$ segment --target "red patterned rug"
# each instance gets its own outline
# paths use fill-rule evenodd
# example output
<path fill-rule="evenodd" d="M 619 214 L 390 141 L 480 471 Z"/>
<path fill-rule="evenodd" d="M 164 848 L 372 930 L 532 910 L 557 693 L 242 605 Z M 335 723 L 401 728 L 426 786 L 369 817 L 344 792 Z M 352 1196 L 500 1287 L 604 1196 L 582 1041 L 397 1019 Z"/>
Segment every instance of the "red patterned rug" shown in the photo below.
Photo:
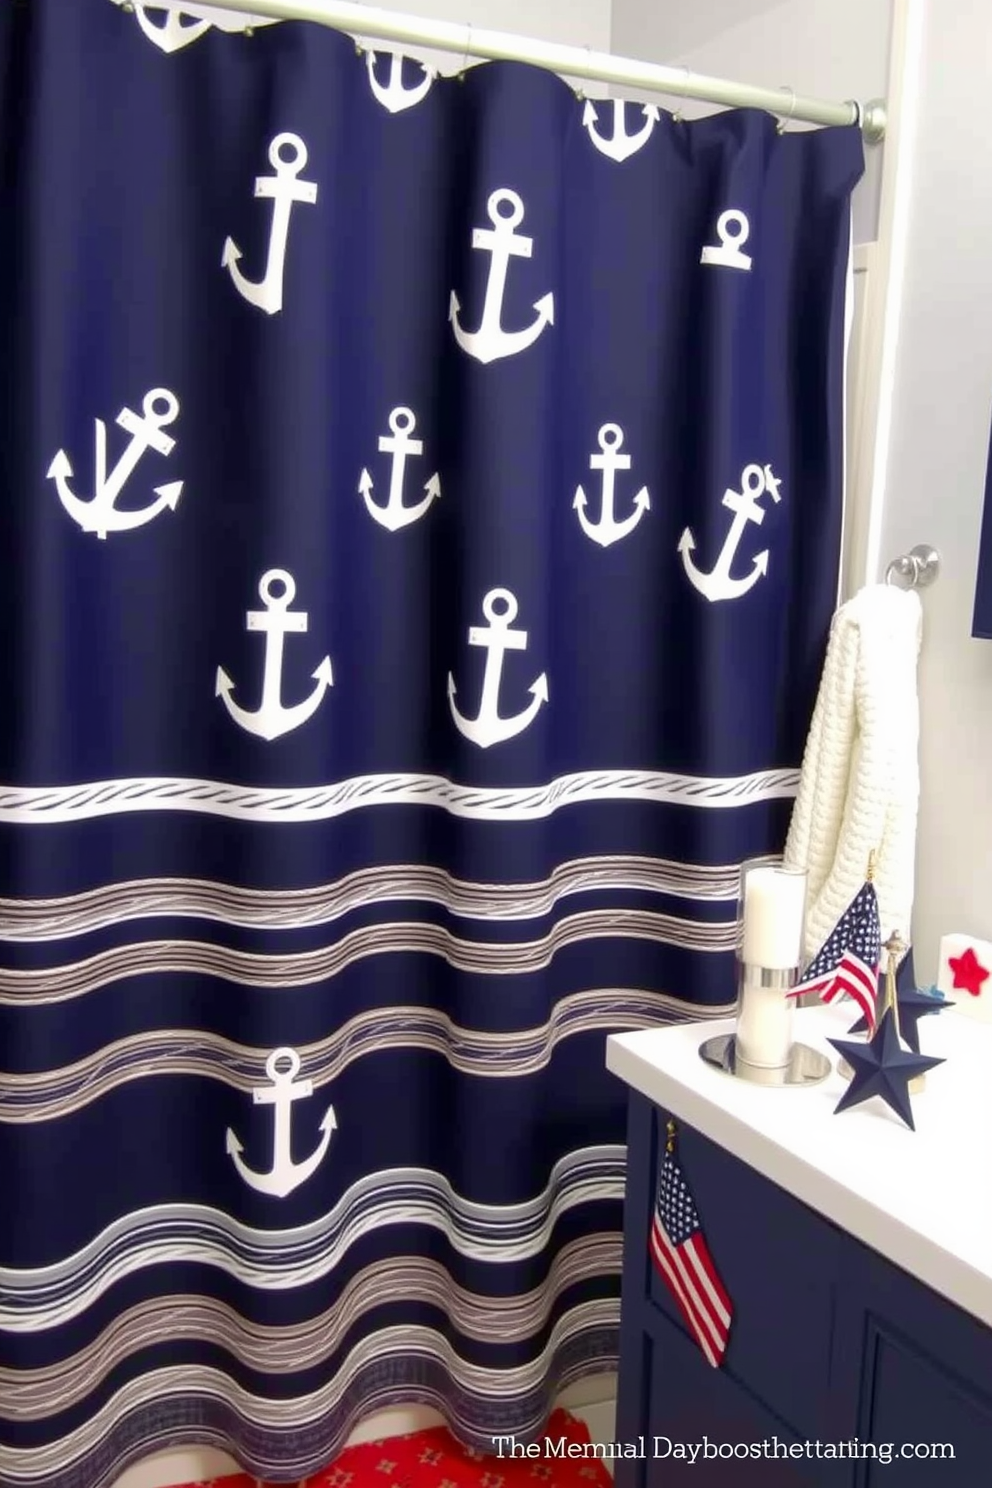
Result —
<path fill-rule="evenodd" d="M 541 1438 L 541 1456 L 511 1456 L 505 1446 L 503 1456 L 487 1455 L 460 1446 L 446 1428 L 439 1427 L 346 1448 L 326 1469 L 298 1485 L 304 1488 L 612 1488 L 612 1479 L 599 1456 L 593 1456 L 587 1427 L 564 1410 L 554 1411 Z M 257 1488 L 257 1480 L 244 1474 L 215 1480 L 216 1488 Z"/>

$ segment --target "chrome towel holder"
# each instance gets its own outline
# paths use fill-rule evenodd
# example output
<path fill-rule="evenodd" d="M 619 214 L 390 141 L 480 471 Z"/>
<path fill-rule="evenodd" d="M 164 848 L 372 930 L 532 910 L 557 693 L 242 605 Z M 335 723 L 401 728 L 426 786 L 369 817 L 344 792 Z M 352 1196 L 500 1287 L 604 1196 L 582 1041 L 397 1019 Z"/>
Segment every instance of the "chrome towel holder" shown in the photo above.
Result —
<path fill-rule="evenodd" d="M 940 569 L 940 554 L 935 548 L 927 544 L 921 544 L 913 547 L 909 552 L 898 557 L 890 562 L 885 573 L 885 583 L 908 589 L 916 589 L 928 587 L 937 579 Z"/>

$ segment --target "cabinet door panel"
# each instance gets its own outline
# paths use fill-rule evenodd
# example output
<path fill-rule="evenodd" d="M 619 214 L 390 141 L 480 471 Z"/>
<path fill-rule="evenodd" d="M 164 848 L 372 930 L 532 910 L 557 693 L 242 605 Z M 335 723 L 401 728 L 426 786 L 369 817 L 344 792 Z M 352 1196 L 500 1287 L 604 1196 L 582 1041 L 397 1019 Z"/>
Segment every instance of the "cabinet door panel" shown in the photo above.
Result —
<path fill-rule="evenodd" d="M 794 1447 L 805 1452 L 806 1446 L 785 1423 L 774 1416 L 731 1375 L 708 1364 L 699 1349 L 672 1325 L 659 1321 L 652 1338 L 648 1385 L 650 1434 L 647 1439 L 643 1488 L 690 1488 L 821 1488 L 851 1488 L 851 1465 L 785 1454 Z M 684 1455 L 694 1444 L 702 1447 L 693 1463 Z"/>
<path fill-rule="evenodd" d="M 894 1458 L 890 1464 L 869 1458 L 860 1466 L 856 1488 L 877 1488 L 897 1482 L 900 1488 L 975 1488 L 989 1479 L 989 1453 L 992 1442 L 992 1334 L 976 1320 L 870 1250 L 852 1241 L 845 1287 L 840 1294 L 835 1349 L 849 1360 L 836 1370 L 841 1394 L 846 1396 L 852 1435 Z M 926 1455 L 902 1457 L 904 1443 Z M 953 1457 L 942 1454 L 946 1443 L 953 1449 Z"/>

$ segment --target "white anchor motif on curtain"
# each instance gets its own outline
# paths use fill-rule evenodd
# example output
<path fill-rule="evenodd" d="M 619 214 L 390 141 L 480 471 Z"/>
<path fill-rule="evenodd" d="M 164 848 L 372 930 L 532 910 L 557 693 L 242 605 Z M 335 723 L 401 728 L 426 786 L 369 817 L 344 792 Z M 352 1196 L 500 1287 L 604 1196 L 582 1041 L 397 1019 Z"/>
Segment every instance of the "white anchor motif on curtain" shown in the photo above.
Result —
<path fill-rule="evenodd" d="M 107 428 L 103 420 L 95 419 L 96 433 L 94 496 L 89 500 L 82 499 L 73 492 L 69 484 L 74 472 L 65 450 L 58 450 L 47 472 L 47 478 L 53 480 L 63 507 L 84 532 L 94 533 L 105 540 L 109 532 L 131 530 L 149 523 L 165 509 L 175 510 L 183 488 L 182 480 L 152 488 L 158 500 L 136 510 L 119 510 L 115 503 L 146 451 L 151 450 L 167 457 L 175 446 L 175 440 L 162 431 L 178 417 L 180 407 L 178 398 L 166 388 L 154 388 L 144 396 L 141 415 L 126 407 L 117 415 L 116 422 L 131 438 L 112 470 L 107 471 Z"/>
<path fill-rule="evenodd" d="M 388 53 L 390 60 L 389 82 L 383 86 L 376 77 L 377 52 L 369 51 L 366 55 L 366 63 L 371 91 L 381 105 L 394 114 L 414 106 L 426 96 L 437 74 L 435 69 L 422 62 L 418 63 L 424 75 L 420 82 L 411 88 L 404 88 L 402 81 L 403 54 L 396 52 Z"/>
<path fill-rule="evenodd" d="M 512 592 L 503 588 L 493 588 L 484 598 L 482 607 L 488 626 L 470 626 L 468 634 L 469 645 L 485 647 L 486 656 L 479 711 L 475 719 L 469 719 L 460 713 L 455 703 L 456 687 L 452 673 L 447 676 L 449 705 L 456 726 L 465 737 L 483 749 L 516 736 L 527 728 L 549 696 L 546 674 L 542 672 L 529 689 L 533 699 L 526 709 L 508 718 L 500 717 L 498 705 L 504 655 L 507 650 L 526 650 L 528 631 L 510 629 L 518 611 L 518 602 Z"/>
<path fill-rule="evenodd" d="M 247 611 L 246 630 L 262 632 L 266 636 L 261 705 L 254 713 L 233 702 L 232 694 L 235 684 L 222 667 L 217 670 L 215 695 L 220 697 L 232 718 L 242 729 L 269 742 L 300 727 L 312 717 L 322 702 L 326 690 L 334 684 L 330 657 L 326 655 L 312 675 L 316 685 L 308 697 L 298 704 L 286 708 L 281 702 L 283 649 L 284 635 L 306 633 L 308 626 L 308 612 L 289 610 L 296 593 L 295 580 L 286 570 L 272 569 L 264 574 L 259 584 L 259 594 L 265 609 L 260 611 Z"/>
<path fill-rule="evenodd" d="M 487 207 L 492 229 L 473 228 L 472 248 L 492 254 L 481 321 L 477 332 L 465 332 L 459 321 L 460 302 L 455 291 L 451 293 L 449 315 L 457 342 L 462 349 L 484 363 L 521 352 L 533 344 L 547 325 L 553 324 L 554 293 L 547 293 L 532 306 L 538 314 L 530 326 L 518 331 L 505 331 L 501 325 L 501 314 L 510 256 L 531 258 L 534 238 L 513 231 L 523 218 L 525 210 L 522 198 L 512 189 L 498 189 L 489 196 Z"/>
<path fill-rule="evenodd" d="M 257 1191 L 279 1198 L 286 1197 L 314 1174 L 326 1155 L 337 1123 L 333 1105 L 329 1106 L 320 1124 L 321 1139 L 315 1151 L 302 1163 L 293 1163 L 291 1143 L 292 1103 L 313 1095 L 312 1080 L 295 1080 L 302 1063 L 295 1049 L 284 1047 L 275 1050 L 266 1061 L 266 1073 L 272 1085 L 252 1088 L 253 1103 L 273 1106 L 272 1166 L 267 1172 L 256 1172 L 243 1161 L 244 1147 L 233 1130 L 228 1127 L 226 1135 L 226 1149 L 243 1181 Z"/>
<path fill-rule="evenodd" d="M 437 471 L 425 483 L 425 496 L 410 506 L 403 505 L 403 491 L 406 461 L 409 455 L 420 456 L 423 451 L 423 441 L 410 437 L 416 425 L 415 415 L 408 407 L 397 407 L 389 414 L 390 435 L 380 436 L 378 442 L 379 452 L 392 454 L 389 495 L 386 504 L 382 506 L 372 500 L 373 482 L 370 472 L 363 467 L 359 484 L 359 489 L 370 515 L 387 530 L 394 532 L 422 517 L 442 492 Z"/>
<path fill-rule="evenodd" d="M 749 272 L 753 263 L 751 257 L 741 251 L 750 234 L 750 225 L 746 214 L 738 209 L 728 209 L 721 214 L 717 222 L 718 245 L 706 245 L 701 249 L 700 264 L 723 267 Z"/>
<path fill-rule="evenodd" d="M 281 310 L 283 301 L 284 270 L 290 218 L 295 202 L 314 204 L 317 199 L 317 183 L 298 179 L 307 162 L 309 152 L 301 137 L 293 133 L 281 133 L 274 138 L 269 147 L 269 160 L 277 174 L 255 178 L 255 197 L 273 199 L 273 211 L 265 276 L 258 283 L 243 276 L 238 264 L 243 254 L 230 236 L 225 241 L 221 263 L 229 272 L 236 287 L 247 301 L 271 315 Z"/>
<path fill-rule="evenodd" d="M 770 465 L 748 464 L 742 473 L 740 493 L 727 489 L 721 503 L 735 514 L 713 570 L 705 572 L 696 567 L 691 555 L 695 547 L 695 540 L 688 526 L 684 531 L 678 545 L 685 571 L 694 587 L 711 602 L 741 597 L 768 571 L 769 552 L 766 548 L 753 559 L 751 572 L 740 578 L 731 577 L 731 567 L 744 533 L 749 523 L 762 524 L 766 512 L 758 505 L 759 498 L 767 492 L 777 504 L 781 499 L 780 481 L 773 474 Z"/>
<path fill-rule="evenodd" d="M 602 490 L 600 520 L 593 524 L 586 515 L 588 499 L 581 485 L 577 488 L 573 504 L 583 531 L 592 541 L 606 547 L 628 535 L 635 528 L 650 506 L 648 487 L 642 486 L 633 499 L 633 511 L 624 519 L 617 521 L 614 515 L 615 491 L 615 475 L 618 470 L 630 470 L 632 462 L 630 454 L 619 454 L 624 437 L 622 427 L 613 423 L 606 423 L 599 430 L 598 439 L 601 453 L 591 455 L 589 461 L 590 469 L 602 471 Z"/>
<path fill-rule="evenodd" d="M 625 130 L 625 100 L 613 99 L 613 135 L 605 138 L 597 129 L 598 112 L 592 100 L 586 100 L 582 122 L 593 143 L 600 152 L 617 162 L 621 163 L 642 148 L 647 142 L 660 118 L 660 108 L 655 105 L 643 105 L 641 109 L 645 122 L 635 134 L 627 134 Z"/>
<path fill-rule="evenodd" d="M 131 0 L 131 8 L 144 35 L 166 54 L 171 54 L 191 44 L 213 26 L 229 32 L 242 31 L 248 28 L 278 24 L 278 20 L 227 12 L 205 5 L 190 3 L 175 6 L 175 0 L 156 0 L 155 4 L 149 5 L 146 0 Z M 162 15 L 161 21 L 155 21 L 146 13 L 151 9 Z M 124 6 L 127 0 L 113 0 L 116 4 Z M 189 24 L 184 24 L 184 16 Z"/>

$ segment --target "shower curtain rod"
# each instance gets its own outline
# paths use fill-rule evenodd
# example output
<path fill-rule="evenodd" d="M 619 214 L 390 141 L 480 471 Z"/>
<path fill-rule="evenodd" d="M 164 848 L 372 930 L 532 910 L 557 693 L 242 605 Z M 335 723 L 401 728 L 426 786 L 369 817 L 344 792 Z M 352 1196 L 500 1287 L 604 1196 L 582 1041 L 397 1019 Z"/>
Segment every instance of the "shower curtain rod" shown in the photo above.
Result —
<path fill-rule="evenodd" d="M 306 20 L 370 38 L 439 49 L 469 57 L 526 62 L 564 74 L 728 106 L 760 108 L 786 118 L 822 125 L 859 125 L 867 142 L 874 143 L 883 139 L 887 119 L 884 101 L 834 103 L 796 94 L 790 89 L 763 88 L 698 74 L 686 69 L 624 58 L 584 48 L 423 17 L 418 17 L 336 0 L 208 0 L 215 8 L 269 19 Z"/>

